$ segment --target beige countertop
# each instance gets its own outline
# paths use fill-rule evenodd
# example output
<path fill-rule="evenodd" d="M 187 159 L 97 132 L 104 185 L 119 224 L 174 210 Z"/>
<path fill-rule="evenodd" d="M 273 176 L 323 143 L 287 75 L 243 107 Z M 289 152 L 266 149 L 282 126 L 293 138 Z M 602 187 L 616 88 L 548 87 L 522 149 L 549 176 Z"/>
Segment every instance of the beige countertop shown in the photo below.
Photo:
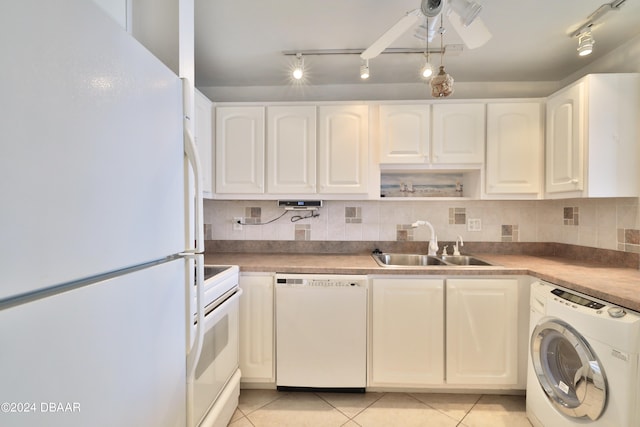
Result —
<path fill-rule="evenodd" d="M 549 282 L 640 312 L 640 270 L 628 268 L 616 268 L 564 258 L 552 258 L 522 255 L 473 254 L 495 265 L 491 267 L 454 267 L 446 266 L 408 267 L 380 267 L 369 254 L 346 255 L 342 254 L 304 254 L 282 253 L 278 254 L 258 253 L 209 253 L 205 255 L 205 264 L 224 265 L 239 265 L 241 272 L 312 273 L 335 274 L 376 274 L 413 275 L 417 274 L 434 275 L 530 275 Z"/>

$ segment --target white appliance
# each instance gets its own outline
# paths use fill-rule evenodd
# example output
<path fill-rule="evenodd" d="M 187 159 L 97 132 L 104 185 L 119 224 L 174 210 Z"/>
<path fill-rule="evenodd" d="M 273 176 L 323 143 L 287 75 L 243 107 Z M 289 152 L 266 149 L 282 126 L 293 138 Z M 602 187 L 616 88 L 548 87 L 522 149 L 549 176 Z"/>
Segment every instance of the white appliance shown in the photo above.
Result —
<path fill-rule="evenodd" d="M 195 248 L 188 229 L 201 230 L 201 226 L 189 224 L 200 213 L 186 212 L 192 204 L 185 195 L 185 151 L 195 153 L 184 134 L 182 81 L 92 2 L 87 0 L 42 1 L 24 0 L 4 4 L 0 20 L 0 48 L 11 64 L 0 68 L 3 108 L 0 117 L 0 322 L 0 403 L 0 424 L 15 426 L 184 426 L 186 422 L 186 376 L 193 367 L 186 364 L 185 347 L 192 363 L 198 348 L 188 348 L 186 332 L 190 318 L 188 296 L 193 285 L 194 258 L 202 269 L 201 238 Z"/>
<path fill-rule="evenodd" d="M 201 347 L 195 362 L 195 369 L 187 384 L 187 389 L 189 398 L 187 402 L 188 419 L 187 426 L 192 427 L 226 427 L 234 413 L 238 404 L 240 389 L 239 350 L 239 301 L 242 291 L 238 286 L 239 266 L 204 266 L 203 300 L 204 306 L 202 323 L 204 326 Z M 191 311 L 193 320 L 189 330 L 190 340 L 193 346 L 198 336 L 198 314 L 196 301 L 192 299 Z"/>
<path fill-rule="evenodd" d="M 639 368 L 640 336 L 640 315 L 597 299 L 544 282 L 532 283 L 530 329 L 531 333 L 527 385 L 527 414 L 534 427 L 568 427 L 579 426 L 602 427 L 637 427 L 640 419 Z"/>
<path fill-rule="evenodd" d="M 366 385 L 366 360 L 367 280 L 366 276 L 349 275 L 324 275 L 278 274 L 275 276 L 276 328 L 276 385 L 279 390 L 294 389 L 331 389 L 364 392 Z"/>

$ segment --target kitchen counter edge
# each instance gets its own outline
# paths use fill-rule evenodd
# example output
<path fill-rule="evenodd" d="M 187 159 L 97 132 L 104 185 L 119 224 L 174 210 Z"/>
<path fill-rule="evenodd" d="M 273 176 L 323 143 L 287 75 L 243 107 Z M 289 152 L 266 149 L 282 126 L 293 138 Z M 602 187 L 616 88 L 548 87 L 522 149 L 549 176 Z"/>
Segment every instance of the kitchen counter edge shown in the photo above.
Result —
<path fill-rule="evenodd" d="M 565 258 L 554 258 L 520 255 L 472 254 L 493 264 L 489 267 L 464 266 L 386 267 L 379 266 L 369 254 L 300 254 L 280 253 L 276 254 L 256 253 L 206 253 L 205 264 L 224 265 L 238 265 L 241 272 L 262 272 L 316 274 L 402 275 L 494 276 L 499 275 L 528 275 L 635 311 L 640 313 L 640 270 L 625 268 L 611 267 L 594 263 L 587 263 Z"/>

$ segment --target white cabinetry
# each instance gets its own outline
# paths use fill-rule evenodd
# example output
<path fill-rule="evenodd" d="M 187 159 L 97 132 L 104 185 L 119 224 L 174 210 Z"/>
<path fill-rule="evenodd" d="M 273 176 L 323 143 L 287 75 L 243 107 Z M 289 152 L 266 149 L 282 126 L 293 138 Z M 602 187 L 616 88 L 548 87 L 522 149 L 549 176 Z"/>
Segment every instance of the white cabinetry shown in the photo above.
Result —
<path fill-rule="evenodd" d="M 284 193 L 295 194 L 303 193 L 304 194 L 315 193 L 316 189 L 316 108 L 312 106 L 268 106 L 267 111 L 267 192 L 271 194 L 280 194 Z"/>
<path fill-rule="evenodd" d="M 637 117 L 640 103 L 640 74 L 594 74 L 587 76 L 566 88 L 550 96 L 547 101 L 546 140 L 546 190 L 548 197 L 638 197 L 640 187 L 638 171 L 639 154 L 638 141 L 640 135 Z"/>
<path fill-rule="evenodd" d="M 196 90 L 195 93 L 195 141 L 198 151 L 201 164 L 202 189 L 205 197 L 211 197 L 214 191 L 213 184 L 213 142 L 212 125 L 213 113 L 212 102 L 200 92 Z"/>
<path fill-rule="evenodd" d="M 376 278 L 372 280 L 370 367 L 370 386 L 423 386 L 444 384 L 444 283 L 442 279 L 408 278 L 393 278 Z"/>
<path fill-rule="evenodd" d="M 433 122 L 432 143 L 432 162 L 448 164 L 483 163 L 484 159 L 485 131 L 485 105 L 480 103 L 472 104 L 437 104 L 432 107 Z"/>
<path fill-rule="evenodd" d="M 379 128 L 380 162 L 393 164 L 412 163 L 424 163 L 429 162 L 430 116 L 430 105 L 380 105 L 379 110 Z"/>
<path fill-rule="evenodd" d="M 368 131 L 368 105 L 344 105 L 342 106 L 320 106 L 318 113 L 319 120 L 318 141 L 318 171 L 319 193 L 326 194 L 362 194 L 368 192 L 368 176 L 369 156 L 368 144 L 369 140 Z"/>
<path fill-rule="evenodd" d="M 271 196 L 321 195 L 324 199 L 329 195 L 366 195 L 368 191 L 369 169 L 369 122 L 368 105 L 346 105 L 336 106 L 270 106 L 266 107 L 258 106 L 220 106 L 216 108 L 216 139 L 215 143 L 216 163 L 216 192 L 230 198 L 240 198 L 252 193 L 257 199 Z"/>
<path fill-rule="evenodd" d="M 242 373 L 242 381 L 246 383 L 275 383 L 274 334 L 274 296 L 273 273 L 241 273 L 238 284 L 243 291 L 240 301 L 240 369 Z"/>
<path fill-rule="evenodd" d="M 540 194 L 543 168 L 542 163 L 543 154 L 541 112 L 541 103 L 489 103 L 487 109 L 486 193 L 492 195 L 525 195 L 531 198 L 535 198 Z"/>
<path fill-rule="evenodd" d="M 472 104 L 400 105 L 380 105 L 379 113 L 380 162 L 391 164 L 413 163 L 450 164 L 480 164 L 484 162 L 485 128 L 485 106 L 481 103 Z M 431 110 L 433 121 L 429 120 Z"/>
<path fill-rule="evenodd" d="M 231 193 L 264 193 L 264 148 L 265 144 L 264 123 L 264 107 L 246 107 L 216 107 L 216 192 L 224 194 Z"/>
<path fill-rule="evenodd" d="M 518 279 L 446 279 L 446 322 L 447 326 L 446 343 L 447 363 L 446 374 L 447 384 L 474 385 L 484 384 L 499 385 L 516 385 L 518 377 Z"/>

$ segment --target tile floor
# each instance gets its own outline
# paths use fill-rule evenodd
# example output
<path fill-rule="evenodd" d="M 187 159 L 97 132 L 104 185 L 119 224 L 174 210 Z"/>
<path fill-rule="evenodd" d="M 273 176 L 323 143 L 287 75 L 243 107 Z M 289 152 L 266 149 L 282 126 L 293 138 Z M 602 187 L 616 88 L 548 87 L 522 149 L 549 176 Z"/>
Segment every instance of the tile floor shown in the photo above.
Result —
<path fill-rule="evenodd" d="M 273 390 L 241 390 L 239 405 L 228 427 L 407 427 L 531 427 L 525 412 L 525 396 L 520 396 L 466 394 L 390 393 L 372 393 L 357 394 L 337 393 L 281 392 Z"/>

